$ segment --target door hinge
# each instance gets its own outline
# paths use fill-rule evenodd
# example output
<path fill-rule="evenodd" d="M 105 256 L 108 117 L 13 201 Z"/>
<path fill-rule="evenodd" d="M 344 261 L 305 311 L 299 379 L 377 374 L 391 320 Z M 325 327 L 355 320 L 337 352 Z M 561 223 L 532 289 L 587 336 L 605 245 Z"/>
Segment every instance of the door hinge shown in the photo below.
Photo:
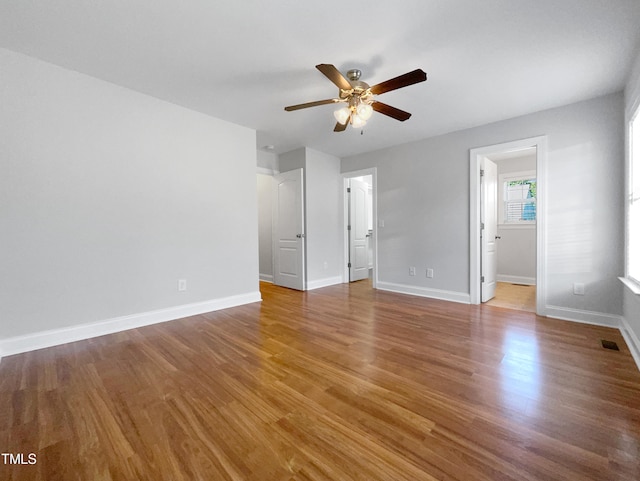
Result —
<path fill-rule="evenodd" d="M 348 264 L 348 268 L 352 268 L 350 267 L 352 266 L 350 262 Z"/>
<path fill-rule="evenodd" d="M 351 188 L 348 187 L 347 189 L 347 193 L 350 193 L 351 192 Z"/>
<path fill-rule="evenodd" d="M 480 175 L 482 178 L 485 174 L 485 173 L 484 169 L 481 169 L 480 171 Z"/>
<path fill-rule="evenodd" d="M 483 221 L 481 224 L 481 230 L 485 229 L 485 225 Z"/>
<path fill-rule="evenodd" d="M 351 225 L 348 225 L 347 228 L 348 231 L 352 230 L 351 229 Z"/>
<path fill-rule="evenodd" d="M 483 276 L 481 276 L 481 282 L 484 282 L 485 281 L 485 277 Z"/>

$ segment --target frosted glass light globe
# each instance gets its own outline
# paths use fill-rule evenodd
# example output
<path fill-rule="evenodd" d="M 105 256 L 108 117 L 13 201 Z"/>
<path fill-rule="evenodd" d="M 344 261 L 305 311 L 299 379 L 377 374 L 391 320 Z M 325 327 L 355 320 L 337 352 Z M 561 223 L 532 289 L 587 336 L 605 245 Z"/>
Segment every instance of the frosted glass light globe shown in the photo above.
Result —
<path fill-rule="evenodd" d="M 345 107 L 338 110 L 334 111 L 334 116 L 338 123 L 343 124 L 345 124 L 349 119 L 351 112 L 349 108 Z"/>
<path fill-rule="evenodd" d="M 366 103 L 361 103 L 357 108 L 357 114 L 361 119 L 365 121 L 369 119 L 373 113 L 373 109 L 371 105 Z"/>

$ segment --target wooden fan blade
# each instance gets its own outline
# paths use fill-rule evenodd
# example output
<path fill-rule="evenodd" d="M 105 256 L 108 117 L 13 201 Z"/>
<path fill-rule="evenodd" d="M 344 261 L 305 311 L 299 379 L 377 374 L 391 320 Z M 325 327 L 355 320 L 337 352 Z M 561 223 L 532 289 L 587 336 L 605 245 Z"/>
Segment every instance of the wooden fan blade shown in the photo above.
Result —
<path fill-rule="evenodd" d="M 340 132 L 344 131 L 349 123 L 348 119 L 344 124 L 337 122 L 334 128 L 334 132 Z"/>
<path fill-rule="evenodd" d="M 417 69 L 381 83 L 377 84 L 370 88 L 371 93 L 377 95 L 424 81 L 428 78 L 426 74 L 422 69 Z"/>
<path fill-rule="evenodd" d="M 334 65 L 330 64 L 320 64 L 315 67 L 321 72 L 339 88 L 342 90 L 350 90 L 353 88 L 350 83 L 339 71 Z"/>
<path fill-rule="evenodd" d="M 339 99 L 327 99 L 323 100 L 294 105 L 285 107 L 284 110 L 287 111 L 293 111 L 306 108 L 323 105 L 329 104 L 336 103 L 340 101 Z"/>
<path fill-rule="evenodd" d="M 381 102 L 375 101 L 372 105 L 373 110 L 393 118 L 400 121 L 405 121 L 410 118 L 412 114 L 408 112 L 401 110 Z"/>

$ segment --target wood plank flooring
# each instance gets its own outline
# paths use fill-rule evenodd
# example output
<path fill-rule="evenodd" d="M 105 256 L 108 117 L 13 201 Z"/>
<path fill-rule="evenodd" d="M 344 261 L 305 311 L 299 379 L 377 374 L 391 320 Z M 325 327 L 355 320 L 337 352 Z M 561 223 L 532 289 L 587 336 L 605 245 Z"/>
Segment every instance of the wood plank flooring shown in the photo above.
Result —
<path fill-rule="evenodd" d="M 487 302 L 486 305 L 526 311 L 532 312 L 536 312 L 536 286 L 524 285 L 501 282 L 496 283 L 495 297 Z"/>
<path fill-rule="evenodd" d="M 36 464 L 11 464 L 0 459 L 0 479 L 7 480 L 195 480 L 300 481 L 307 480 L 428 481 L 640 480 L 640 375 L 623 340 L 616 330 L 537 317 L 531 313 L 487 306 L 471 306 L 377 291 L 362 282 L 303 293 L 262 284 L 263 302 L 5 358 L 0 365 L 0 449 L 3 453 L 36 455 Z M 621 351 L 603 350 L 600 339 L 616 341 Z"/>

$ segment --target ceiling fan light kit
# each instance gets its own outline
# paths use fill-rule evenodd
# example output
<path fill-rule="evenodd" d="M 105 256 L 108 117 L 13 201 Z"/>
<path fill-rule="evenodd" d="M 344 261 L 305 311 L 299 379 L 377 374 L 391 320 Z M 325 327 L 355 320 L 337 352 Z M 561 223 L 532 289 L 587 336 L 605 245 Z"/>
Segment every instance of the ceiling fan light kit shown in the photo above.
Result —
<path fill-rule="evenodd" d="M 400 121 L 406 121 L 412 114 L 375 100 L 374 96 L 421 82 L 426 80 L 426 73 L 420 69 L 415 70 L 378 84 L 371 87 L 366 83 L 360 80 L 361 71 L 357 69 L 348 70 L 346 79 L 332 64 L 320 64 L 315 66 L 321 72 L 339 88 L 339 94 L 337 98 L 316 101 L 285 107 L 285 111 L 292 111 L 322 105 L 336 103 L 347 104 L 333 112 L 337 122 L 334 131 L 339 132 L 344 131 L 350 123 L 354 129 L 361 129 L 371 117 L 374 110 Z"/>

